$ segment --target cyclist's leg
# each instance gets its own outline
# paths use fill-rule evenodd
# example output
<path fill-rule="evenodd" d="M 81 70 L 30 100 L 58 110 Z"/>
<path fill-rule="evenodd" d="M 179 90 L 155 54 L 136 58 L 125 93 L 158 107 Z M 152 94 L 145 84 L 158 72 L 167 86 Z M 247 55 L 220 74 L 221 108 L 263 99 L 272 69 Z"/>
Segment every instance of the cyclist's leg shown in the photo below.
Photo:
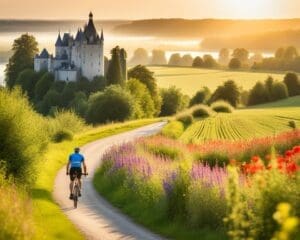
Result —
<path fill-rule="evenodd" d="M 79 191 L 79 196 L 81 196 L 81 192 L 82 184 L 81 179 L 82 173 L 82 169 L 80 168 L 78 172 L 77 178 L 78 177 Z"/>
<path fill-rule="evenodd" d="M 73 193 L 74 179 L 75 179 L 74 176 L 74 170 L 76 169 L 72 168 L 70 170 L 70 182 L 69 186 L 70 192 L 70 198 L 71 200 L 73 196 L 72 191 Z"/>

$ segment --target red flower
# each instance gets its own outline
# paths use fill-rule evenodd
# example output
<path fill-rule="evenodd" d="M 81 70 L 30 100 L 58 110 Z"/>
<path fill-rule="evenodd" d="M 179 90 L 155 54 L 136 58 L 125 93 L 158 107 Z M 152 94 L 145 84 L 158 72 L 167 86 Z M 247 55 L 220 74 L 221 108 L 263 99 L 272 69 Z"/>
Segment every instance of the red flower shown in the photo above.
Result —
<path fill-rule="evenodd" d="M 300 154 L 300 146 L 295 146 L 292 151 L 293 151 L 294 154 Z"/>
<path fill-rule="evenodd" d="M 253 156 L 251 160 L 252 160 L 252 162 L 256 163 L 261 159 L 257 156 Z"/>
<path fill-rule="evenodd" d="M 286 151 L 285 155 L 286 157 L 290 157 L 293 156 L 293 151 L 291 150 L 287 150 L 289 151 Z"/>

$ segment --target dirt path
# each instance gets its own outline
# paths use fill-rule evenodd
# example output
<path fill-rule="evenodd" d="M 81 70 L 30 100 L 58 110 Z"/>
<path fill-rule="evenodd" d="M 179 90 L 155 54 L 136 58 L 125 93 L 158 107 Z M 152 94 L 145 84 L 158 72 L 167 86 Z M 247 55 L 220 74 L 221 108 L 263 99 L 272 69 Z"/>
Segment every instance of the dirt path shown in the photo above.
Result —
<path fill-rule="evenodd" d="M 72 201 L 68 199 L 69 193 L 68 186 L 69 182 L 69 178 L 66 174 L 65 167 L 59 171 L 55 180 L 54 197 L 56 201 L 60 206 L 62 210 L 69 218 L 84 234 L 89 239 L 113 240 L 118 239 L 134 239 L 147 240 L 162 239 L 162 238 L 150 232 L 144 228 L 134 223 L 100 196 L 94 189 L 92 181 L 95 171 L 99 165 L 101 156 L 107 149 L 113 145 L 133 140 L 139 137 L 151 135 L 159 131 L 165 123 L 156 123 L 151 125 L 128 132 L 120 134 L 93 142 L 82 147 L 81 150 L 85 156 L 89 174 L 87 178 L 83 178 L 83 195 L 80 199 L 78 208 L 74 210 Z"/>

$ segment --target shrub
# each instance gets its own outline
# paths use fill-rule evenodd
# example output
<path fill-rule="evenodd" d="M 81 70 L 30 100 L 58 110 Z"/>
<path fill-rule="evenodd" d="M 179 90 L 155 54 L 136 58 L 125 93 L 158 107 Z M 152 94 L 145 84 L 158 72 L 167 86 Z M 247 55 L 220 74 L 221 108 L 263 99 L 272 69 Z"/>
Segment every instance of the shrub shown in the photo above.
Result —
<path fill-rule="evenodd" d="M 149 152 L 157 156 L 165 159 L 178 160 L 179 160 L 182 155 L 181 151 L 180 150 L 169 146 L 163 145 L 157 145 L 155 146 L 148 146 L 147 149 Z"/>
<path fill-rule="evenodd" d="M 10 92 L 4 89 L 0 89 L 0 144 L 0 158 L 5 164 L 8 175 L 13 175 L 17 181 L 21 181 L 25 184 L 30 183 L 34 180 L 35 174 L 35 168 L 42 152 L 48 143 L 48 137 L 45 131 L 45 123 L 41 116 L 38 115 L 32 108 L 25 97 L 17 90 Z"/>
<path fill-rule="evenodd" d="M 171 87 L 167 89 L 162 89 L 161 93 L 162 99 L 161 113 L 159 114 L 162 116 L 168 116 L 173 115 L 180 111 L 184 109 L 188 104 L 185 100 L 185 96 L 182 94 L 181 90 L 177 88 L 174 86 Z"/>
<path fill-rule="evenodd" d="M 284 82 L 286 85 L 288 89 L 289 96 L 295 96 L 300 94 L 300 81 L 297 74 L 295 73 L 287 73 L 284 78 Z"/>
<path fill-rule="evenodd" d="M 52 139 L 55 143 L 59 143 L 63 141 L 67 140 L 71 141 L 73 138 L 73 133 L 67 130 L 61 130 L 57 131 L 54 135 Z"/>
<path fill-rule="evenodd" d="M 183 124 L 185 127 L 186 128 L 193 123 L 193 119 L 194 120 L 192 115 L 187 113 L 185 114 L 181 114 L 176 117 L 176 120 L 182 123 L 183 123 Z"/>
<path fill-rule="evenodd" d="M 213 109 L 216 112 L 231 113 L 235 110 L 234 109 L 228 102 L 224 101 L 218 101 L 211 104 L 212 111 Z"/>
<path fill-rule="evenodd" d="M 10 181 L 5 180 L 1 171 L 0 172 L 0 217 L 0 239 L 4 239 L 25 240 L 33 239 L 33 223 L 32 219 L 31 206 L 29 201 L 23 192 L 19 189 Z"/>
<path fill-rule="evenodd" d="M 128 119 L 132 116 L 133 112 L 133 102 L 134 102 L 133 98 L 128 91 L 124 90 L 118 85 L 113 85 L 106 88 L 103 92 L 99 92 L 94 94 L 90 96 L 88 107 L 87 116 L 87 121 L 94 124 L 101 123 L 116 121 L 123 121 Z"/>
<path fill-rule="evenodd" d="M 193 61 L 193 62 L 192 66 L 195 67 L 203 67 L 204 63 L 201 57 L 197 56 L 199 57 L 196 57 Z"/>
<path fill-rule="evenodd" d="M 52 84 L 54 81 L 54 76 L 50 73 L 45 73 L 38 81 L 35 86 L 34 92 L 35 98 L 38 101 L 42 100 L 45 95 L 48 91 L 52 85 Z"/>
<path fill-rule="evenodd" d="M 193 106 L 197 104 L 201 104 L 206 103 L 209 99 L 211 95 L 210 90 L 206 87 L 204 87 L 204 88 L 196 92 L 196 93 L 192 98 L 190 101 L 190 102 L 189 106 Z"/>
<path fill-rule="evenodd" d="M 234 81 L 230 80 L 228 80 L 222 85 L 218 87 L 212 95 L 210 100 L 209 102 L 211 103 L 219 100 L 223 100 L 229 102 L 232 106 L 236 107 L 238 104 L 240 97 L 240 90 L 236 83 Z"/>
<path fill-rule="evenodd" d="M 268 102 L 268 92 L 264 84 L 260 82 L 257 82 L 255 86 L 251 89 L 249 94 L 248 105 L 254 105 L 263 103 Z"/>
<path fill-rule="evenodd" d="M 167 137 L 169 137 L 175 139 L 179 138 L 182 134 L 184 131 L 184 127 L 182 122 L 177 121 L 173 121 L 169 123 L 162 129 L 162 134 Z"/>
<path fill-rule="evenodd" d="M 288 96 L 288 90 L 285 84 L 281 82 L 276 82 L 272 84 L 271 93 L 271 97 L 273 101 L 279 100 L 283 99 L 288 98 L 289 94 Z"/>
<path fill-rule="evenodd" d="M 212 112 L 211 108 L 205 105 L 196 105 L 198 106 L 194 106 L 191 110 L 192 110 L 192 115 L 196 118 L 205 118 L 211 116 L 212 116 L 213 112 Z"/>

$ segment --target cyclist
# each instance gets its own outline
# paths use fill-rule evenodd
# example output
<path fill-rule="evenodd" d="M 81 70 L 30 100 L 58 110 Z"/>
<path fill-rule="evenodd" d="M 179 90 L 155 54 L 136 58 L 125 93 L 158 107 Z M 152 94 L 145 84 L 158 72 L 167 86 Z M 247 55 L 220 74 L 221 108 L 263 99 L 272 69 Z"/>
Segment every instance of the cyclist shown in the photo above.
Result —
<path fill-rule="evenodd" d="M 79 153 L 80 151 L 80 150 L 77 146 L 74 150 L 74 153 L 69 156 L 69 159 L 66 170 L 66 174 L 69 175 L 70 173 L 70 197 L 68 198 L 73 199 L 73 196 L 72 191 L 75 177 L 75 173 L 77 173 L 77 177 L 79 181 L 79 186 L 81 190 L 81 180 L 82 170 L 82 166 L 83 164 L 84 174 L 87 174 L 87 170 L 84 157 L 83 155 Z M 81 194 L 79 191 L 79 196 L 81 196 Z"/>

